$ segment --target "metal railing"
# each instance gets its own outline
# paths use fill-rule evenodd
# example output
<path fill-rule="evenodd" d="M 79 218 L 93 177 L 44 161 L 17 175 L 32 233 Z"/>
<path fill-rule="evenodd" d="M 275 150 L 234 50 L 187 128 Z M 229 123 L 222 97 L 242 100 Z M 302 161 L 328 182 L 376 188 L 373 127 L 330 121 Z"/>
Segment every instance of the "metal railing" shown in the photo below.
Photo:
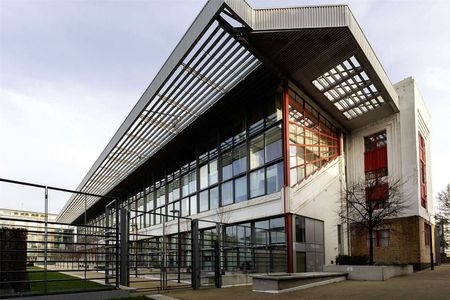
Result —
<path fill-rule="evenodd" d="M 114 289 L 118 287 L 118 265 L 119 255 L 117 237 L 118 232 L 116 226 L 96 226 L 87 224 L 85 216 L 84 224 L 73 225 L 49 220 L 48 215 L 49 191 L 56 191 L 66 193 L 78 193 L 84 195 L 89 195 L 71 190 L 0 178 L 0 183 L 4 183 L 30 187 L 38 189 L 39 194 L 43 195 L 42 199 L 45 208 L 44 212 L 25 217 L 20 213 L 16 212 L 9 215 L 0 215 L 0 298 L 86 291 L 94 291 Z M 23 211 L 21 210 L 8 210 L 12 211 Z"/>

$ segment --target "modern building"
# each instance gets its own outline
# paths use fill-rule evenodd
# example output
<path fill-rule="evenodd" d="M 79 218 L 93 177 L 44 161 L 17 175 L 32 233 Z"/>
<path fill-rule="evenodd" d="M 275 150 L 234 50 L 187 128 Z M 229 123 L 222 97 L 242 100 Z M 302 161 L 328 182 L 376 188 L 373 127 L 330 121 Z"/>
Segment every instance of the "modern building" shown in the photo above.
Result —
<path fill-rule="evenodd" d="M 244 0 L 210 0 L 204 7 L 78 187 L 82 192 L 119 198 L 120 206 L 131 210 L 132 230 L 147 245 L 159 244 L 162 234 L 171 238 L 180 232 L 189 232 L 188 224 L 166 215 L 226 223 L 223 270 L 233 272 L 287 271 L 292 272 L 321 271 L 324 265 L 334 263 L 337 254 L 367 254 L 367 235 L 350 235 L 349 226 L 338 219 L 337 212 L 343 204 L 343 193 L 351 183 L 372 176 L 398 178 L 405 181 L 403 187 L 408 207 L 389 227 L 376 229 L 375 260 L 409 262 L 420 268 L 430 263 L 430 236 L 433 231 L 430 156 L 430 116 L 414 80 L 410 77 L 393 85 L 349 8 L 345 5 L 333 5 L 264 9 L 251 8 Z M 104 197 L 73 195 L 59 214 L 57 221 L 80 225 L 87 216 L 88 223 L 101 225 L 114 223 L 107 207 L 111 200 Z M 215 235 L 209 222 L 200 225 L 204 242 Z M 189 258 L 179 262 L 189 270 Z M 205 249 L 203 259 L 207 263 L 211 258 Z M 149 251 L 147 261 L 159 258 Z M 179 251 L 189 254 L 190 245 Z M 269 256 L 262 255 L 261 249 L 269 250 Z M 168 262 L 176 265 L 176 259 L 169 257 Z"/>

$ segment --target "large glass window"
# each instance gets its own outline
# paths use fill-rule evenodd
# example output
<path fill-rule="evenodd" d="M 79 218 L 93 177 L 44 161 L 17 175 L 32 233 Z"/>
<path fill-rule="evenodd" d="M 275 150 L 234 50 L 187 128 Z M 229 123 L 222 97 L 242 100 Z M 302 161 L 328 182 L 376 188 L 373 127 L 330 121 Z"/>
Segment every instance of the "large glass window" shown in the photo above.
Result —
<path fill-rule="evenodd" d="M 266 163 L 274 160 L 282 156 L 281 124 L 270 129 L 265 133 L 258 136 L 250 140 L 250 168 L 252 169 L 260 167 Z"/>
<path fill-rule="evenodd" d="M 339 138 L 337 129 L 322 115 L 291 90 L 289 94 L 289 148 L 290 178 L 292 186 L 302 181 L 303 179 L 312 174 L 339 155 Z"/>
<path fill-rule="evenodd" d="M 233 203 L 233 181 L 229 181 L 222 184 L 221 189 L 222 206 L 225 206 Z"/>
<path fill-rule="evenodd" d="M 304 243 L 306 242 L 305 235 L 305 219 L 304 217 L 296 216 L 295 219 L 295 226 L 296 238 L 296 242 L 300 243 Z"/>
<path fill-rule="evenodd" d="M 210 208 L 208 209 L 214 209 L 218 208 L 219 204 L 219 198 L 218 191 L 218 187 L 213 187 L 215 188 L 210 189 Z"/>
<path fill-rule="evenodd" d="M 276 192 L 280 191 L 283 184 L 283 165 L 281 162 L 274 165 L 267 167 L 266 175 L 267 177 L 266 183 L 267 187 L 267 194 L 275 193 Z"/>
<path fill-rule="evenodd" d="M 285 230 L 284 217 L 280 217 L 280 218 L 271 219 L 270 222 L 270 243 L 273 244 L 280 244 L 285 243 Z"/>
<path fill-rule="evenodd" d="M 199 194 L 199 202 L 200 204 L 199 209 L 200 207 L 199 212 L 201 212 L 205 211 L 209 209 L 208 206 L 208 190 L 205 190 Z"/>
<path fill-rule="evenodd" d="M 207 187 L 208 185 L 208 164 L 207 164 L 200 167 L 200 189 L 203 189 Z"/>
<path fill-rule="evenodd" d="M 230 151 L 225 153 L 222 155 L 222 180 L 225 180 L 223 181 L 230 179 L 233 175 L 233 153 L 234 152 Z"/>
<path fill-rule="evenodd" d="M 196 172 L 195 170 L 189 173 L 189 193 L 193 193 L 196 192 L 197 188 L 197 183 Z"/>
<path fill-rule="evenodd" d="M 242 173 L 246 171 L 247 167 L 247 162 L 246 157 L 247 157 L 246 153 L 247 153 L 245 144 L 233 150 L 233 174 L 234 176 Z"/>
<path fill-rule="evenodd" d="M 269 243 L 269 220 L 267 220 L 263 221 L 255 222 L 255 240 L 257 244 L 260 244 L 265 245 Z"/>
<path fill-rule="evenodd" d="M 251 198 L 263 195 L 265 194 L 265 169 L 264 168 L 258 170 L 251 173 L 250 174 L 250 196 Z"/>
<path fill-rule="evenodd" d="M 189 198 L 184 198 L 180 201 L 182 201 L 181 206 L 181 214 L 184 218 L 185 217 L 189 215 Z"/>
<path fill-rule="evenodd" d="M 196 195 L 190 197 L 190 215 L 193 215 L 198 213 L 197 208 L 197 199 Z"/>
<path fill-rule="evenodd" d="M 278 125 L 268 130 L 265 134 L 265 158 L 266 162 L 269 162 L 281 157 L 282 157 L 282 142 L 281 138 L 282 134 L 281 125 Z"/>
<path fill-rule="evenodd" d="M 247 183 L 246 176 L 242 176 L 242 177 L 235 179 L 234 182 L 235 202 L 241 202 L 247 200 Z"/>
<path fill-rule="evenodd" d="M 250 140 L 250 168 L 253 169 L 263 165 L 264 163 L 264 135 L 262 134 Z"/>

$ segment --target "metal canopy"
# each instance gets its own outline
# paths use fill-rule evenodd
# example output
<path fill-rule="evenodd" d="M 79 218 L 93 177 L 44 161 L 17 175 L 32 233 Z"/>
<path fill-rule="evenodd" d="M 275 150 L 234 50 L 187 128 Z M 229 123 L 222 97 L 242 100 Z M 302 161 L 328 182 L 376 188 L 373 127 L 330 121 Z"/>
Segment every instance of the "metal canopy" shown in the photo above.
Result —
<path fill-rule="evenodd" d="M 105 195 L 159 150 L 259 66 L 263 62 L 268 62 L 282 74 L 302 87 L 327 110 L 347 128 L 355 128 L 375 117 L 397 111 L 398 100 L 390 82 L 348 7 L 344 5 L 271 9 L 253 9 L 243 0 L 209 0 L 152 82 L 77 188 L 80 192 Z M 72 222 L 98 201 L 98 197 L 72 195 L 58 217 L 59 222 Z M 356 77 L 363 76 L 361 82 L 354 83 Z M 374 99 L 377 103 L 366 103 Z M 369 81 L 361 74 L 366 74 Z"/>

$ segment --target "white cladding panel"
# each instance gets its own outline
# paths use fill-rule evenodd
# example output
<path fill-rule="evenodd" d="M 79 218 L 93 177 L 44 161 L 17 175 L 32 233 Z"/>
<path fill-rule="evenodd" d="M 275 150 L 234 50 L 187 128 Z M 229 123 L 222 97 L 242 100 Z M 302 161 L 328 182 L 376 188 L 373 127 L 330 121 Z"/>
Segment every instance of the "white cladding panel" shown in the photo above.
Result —
<path fill-rule="evenodd" d="M 388 171 L 389 177 L 403 180 L 403 194 L 407 201 L 408 208 L 404 210 L 401 216 L 409 216 L 418 215 L 428 220 L 433 212 L 433 207 L 431 190 L 431 170 L 429 132 L 429 114 L 413 80 L 409 78 L 400 82 L 395 85 L 396 91 L 399 96 L 400 112 L 386 118 L 377 121 L 355 130 L 348 134 L 348 141 L 346 146 L 347 152 L 347 174 L 349 183 L 359 181 L 364 179 L 364 137 L 369 136 L 382 130 L 386 130 L 387 137 Z M 419 170 L 418 131 L 421 132 L 426 141 L 427 165 L 428 201 L 427 209 L 422 208 L 420 202 Z"/>
<path fill-rule="evenodd" d="M 341 195 L 345 181 L 343 169 L 344 158 L 339 157 L 305 180 L 297 187 L 291 191 L 290 212 L 299 215 L 320 220 L 324 222 L 325 261 L 325 265 L 330 264 L 339 253 L 338 242 L 338 232 L 337 227 L 340 222 L 338 215 L 341 203 Z M 346 236 L 343 243 L 346 247 Z"/>

